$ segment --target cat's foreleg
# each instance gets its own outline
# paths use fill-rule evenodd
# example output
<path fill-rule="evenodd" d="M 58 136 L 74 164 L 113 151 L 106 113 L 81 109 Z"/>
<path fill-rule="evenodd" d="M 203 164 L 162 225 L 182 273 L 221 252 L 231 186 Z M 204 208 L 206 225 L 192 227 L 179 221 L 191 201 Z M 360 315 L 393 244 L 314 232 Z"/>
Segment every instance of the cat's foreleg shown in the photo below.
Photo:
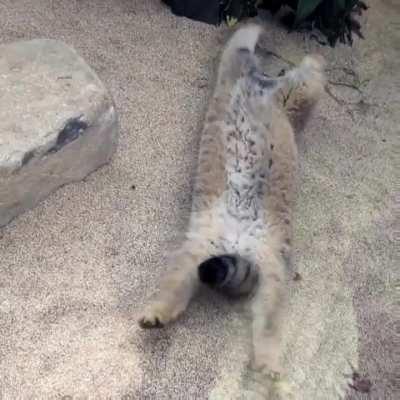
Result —
<path fill-rule="evenodd" d="M 200 263 L 208 256 L 207 251 L 204 245 L 195 241 L 187 241 L 182 245 L 180 249 L 171 256 L 167 264 L 168 271 L 161 282 L 160 289 L 155 298 L 145 309 L 139 319 L 139 325 L 143 328 L 160 328 L 178 318 L 186 309 L 191 299 L 194 295 L 200 285 L 197 268 Z"/>

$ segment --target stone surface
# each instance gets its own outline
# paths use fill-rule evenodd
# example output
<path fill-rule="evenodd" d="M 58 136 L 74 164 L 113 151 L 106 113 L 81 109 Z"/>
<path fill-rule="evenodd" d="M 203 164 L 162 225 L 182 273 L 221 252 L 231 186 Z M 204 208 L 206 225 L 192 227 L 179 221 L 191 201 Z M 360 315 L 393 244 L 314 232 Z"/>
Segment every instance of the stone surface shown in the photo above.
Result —
<path fill-rule="evenodd" d="M 22 212 L 33 207 L 55 189 L 65 184 L 82 179 L 89 173 L 108 162 L 116 147 L 118 128 L 117 117 L 113 101 L 95 73 L 75 51 L 62 42 L 54 40 L 39 39 L 28 41 L 22 41 L 0 47 L 0 226 L 7 224 L 10 220 Z"/>

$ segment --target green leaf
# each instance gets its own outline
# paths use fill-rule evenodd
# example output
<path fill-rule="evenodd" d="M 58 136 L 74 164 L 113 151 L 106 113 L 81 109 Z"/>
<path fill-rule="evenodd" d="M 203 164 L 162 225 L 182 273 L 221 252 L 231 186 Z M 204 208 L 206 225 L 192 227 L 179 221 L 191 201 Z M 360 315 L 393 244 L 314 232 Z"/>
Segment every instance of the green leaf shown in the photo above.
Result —
<path fill-rule="evenodd" d="M 233 27 L 238 21 L 239 20 L 235 17 L 232 17 L 228 15 L 227 14 L 226 19 L 227 24 L 229 27 Z"/>
<path fill-rule="evenodd" d="M 316 8 L 322 1 L 323 0 L 299 0 L 297 7 L 296 14 L 296 23 L 297 23 L 303 20 L 309 16 Z M 334 1 L 336 0 L 332 0 L 330 1 Z"/>

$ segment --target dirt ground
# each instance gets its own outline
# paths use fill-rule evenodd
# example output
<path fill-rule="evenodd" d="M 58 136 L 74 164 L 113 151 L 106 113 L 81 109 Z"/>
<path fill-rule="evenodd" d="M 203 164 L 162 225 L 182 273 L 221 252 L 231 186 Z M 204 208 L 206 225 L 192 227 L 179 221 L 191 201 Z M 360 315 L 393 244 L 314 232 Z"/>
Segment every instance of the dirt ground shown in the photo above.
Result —
<path fill-rule="evenodd" d="M 59 39 L 74 47 L 97 72 L 114 97 L 120 117 L 121 133 L 119 148 L 113 162 L 81 182 L 61 188 L 33 210 L 22 215 L 0 231 L 0 399 L 119 399 L 230 400 L 243 398 L 248 358 L 248 317 L 240 307 L 208 293 L 199 296 L 182 319 L 163 331 L 142 332 L 136 325 L 138 313 L 163 273 L 163 256 L 184 229 L 190 207 L 191 185 L 198 148 L 200 126 L 210 90 L 215 59 L 229 30 L 223 26 L 217 28 L 175 16 L 158 0 L 0 0 L 0 44 L 41 37 Z M 263 61 L 271 75 L 288 66 L 283 59 L 297 62 L 307 53 L 318 50 L 328 58 L 329 90 L 300 140 L 301 182 L 296 206 L 294 267 L 303 279 L 292 282 L 285 346 L 285 363 L 296 400 L 366 399 L 389 400 L 399 399 L 396 354 L 395 294 L 400 284 L 395 243 L 398 233 L 399 177 L 394 148 L 399 137 L 400 115 L 400 3 L 395 0 L 370 1 L 363 28 L 366 40 L 356 40 L 354 46 L 323 47 L 301 34 L 288 34 L 267 15 L 263 19 L 266 32 L 260 47 L 280 54 L 281 58 L 269 56 Z M 356 390 L 343 375 L 351 371 L 350 363 L 372 384 L 369 395 Z"/>

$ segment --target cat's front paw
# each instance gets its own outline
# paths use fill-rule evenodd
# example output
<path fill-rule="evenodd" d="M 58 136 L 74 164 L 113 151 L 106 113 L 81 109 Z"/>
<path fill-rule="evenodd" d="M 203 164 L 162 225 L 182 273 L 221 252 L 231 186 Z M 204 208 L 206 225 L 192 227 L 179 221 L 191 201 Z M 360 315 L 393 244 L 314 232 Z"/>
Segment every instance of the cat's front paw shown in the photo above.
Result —
<path fill-rule="evenodd" d="M 142 314 L 138 321 L 141 328 L 145 329 L 162 328 L 174 319 L 175 319 L 175 315 L 167 304 L 160 302 L 155 302 L 147 307 Z"/>
<path fill-rule="evenodd" d="M 318 54 L 311 54 L 313 55 L 309 55 L 305 56 L 301 63 L 301 67 L 304 69 L 307 69 L 321 72 L 322 71 L 323 71 L 326 66 L 326 61 L 324 57 L 322 55 Z"/>

